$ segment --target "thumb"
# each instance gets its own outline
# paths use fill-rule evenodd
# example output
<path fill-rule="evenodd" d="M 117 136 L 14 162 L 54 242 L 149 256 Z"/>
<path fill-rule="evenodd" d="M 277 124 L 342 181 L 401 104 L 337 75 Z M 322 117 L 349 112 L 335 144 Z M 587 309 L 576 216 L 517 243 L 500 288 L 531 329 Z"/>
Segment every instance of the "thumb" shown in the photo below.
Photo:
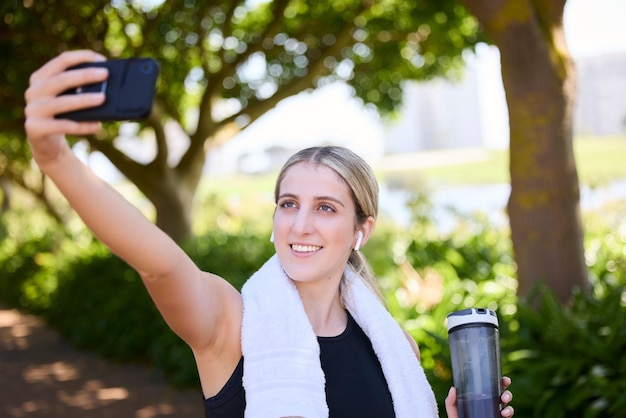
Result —
<path fill-rule="evenodd" d="M 456 394 L 456 389 L 453 387 L 451 387 L 445 400 L 445 405 L 446 411 L 448 418 L 458 418 L 458 414 Z"/>

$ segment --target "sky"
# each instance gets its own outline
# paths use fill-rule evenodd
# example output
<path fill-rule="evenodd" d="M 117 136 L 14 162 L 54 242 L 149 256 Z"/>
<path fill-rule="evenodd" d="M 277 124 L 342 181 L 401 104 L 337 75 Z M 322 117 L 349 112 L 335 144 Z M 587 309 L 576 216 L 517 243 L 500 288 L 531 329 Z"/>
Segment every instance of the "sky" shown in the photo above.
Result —
<path fill-rule="evenodd" d="M 575 58 L 595 55 L 605 53 L 626 52 L 626 31 L 623 26 L 626 19 L 626 0 L 568 0 L 565 11 L 564 22 L 568 45 L 571 53 Z"/>

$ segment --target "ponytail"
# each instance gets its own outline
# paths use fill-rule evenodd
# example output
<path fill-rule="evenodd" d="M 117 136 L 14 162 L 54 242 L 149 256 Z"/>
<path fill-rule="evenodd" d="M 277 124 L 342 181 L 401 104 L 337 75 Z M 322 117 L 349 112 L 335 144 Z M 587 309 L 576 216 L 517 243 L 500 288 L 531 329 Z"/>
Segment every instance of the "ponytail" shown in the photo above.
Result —
<path fill-rule="evenodd" d="M 365 257 L 358 251 L 352 251 L 348 261 L 348 265 L 363 281 L 367 288 L 369 288 L 379 301 L 384 305 L 384 300 L 376 278 L 373 273 L 371 267 Z M 342 280 L 340 287 L 340 291 L 343 292 L 346 285 L 344 277 Z"/>

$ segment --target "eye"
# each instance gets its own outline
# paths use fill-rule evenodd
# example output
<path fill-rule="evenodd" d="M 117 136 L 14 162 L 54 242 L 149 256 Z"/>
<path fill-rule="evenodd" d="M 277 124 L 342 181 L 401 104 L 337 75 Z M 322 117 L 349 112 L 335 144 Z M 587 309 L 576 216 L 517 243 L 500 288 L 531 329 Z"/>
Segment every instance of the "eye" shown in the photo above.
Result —
<path fill-rule="evenodd" d="M 330 205 L 326 204 L 321 204 L 319 208 L 321 211 L 326 212 L 335 212 L 335 208 Z"/>
<path fill-rule="evenodd" d="M 280 202 L 279 202 L 278 206 L 282 208 L 291 208 L 296 207 L 296 203 L 294 201 L 290 200 L 285 200 Z"/>

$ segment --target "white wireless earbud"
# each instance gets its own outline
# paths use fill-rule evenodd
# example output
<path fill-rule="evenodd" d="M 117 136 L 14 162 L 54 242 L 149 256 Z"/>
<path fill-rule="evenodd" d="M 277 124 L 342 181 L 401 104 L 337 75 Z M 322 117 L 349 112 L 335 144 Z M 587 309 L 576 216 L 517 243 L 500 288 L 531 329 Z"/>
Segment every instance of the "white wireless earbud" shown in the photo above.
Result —
<path fill-rule="evenodd" d="M 269 241 L 273 243 L 274 241 L 274 233 L 273 229 L 269 240 Z"/>
<path fill-rule="evenodd" d="M 362 231 L 359 231 L 357 241 L 354 248 L 355 251 L 359 251 L 362 242 L 363 236 L 363 235 Z"/>

